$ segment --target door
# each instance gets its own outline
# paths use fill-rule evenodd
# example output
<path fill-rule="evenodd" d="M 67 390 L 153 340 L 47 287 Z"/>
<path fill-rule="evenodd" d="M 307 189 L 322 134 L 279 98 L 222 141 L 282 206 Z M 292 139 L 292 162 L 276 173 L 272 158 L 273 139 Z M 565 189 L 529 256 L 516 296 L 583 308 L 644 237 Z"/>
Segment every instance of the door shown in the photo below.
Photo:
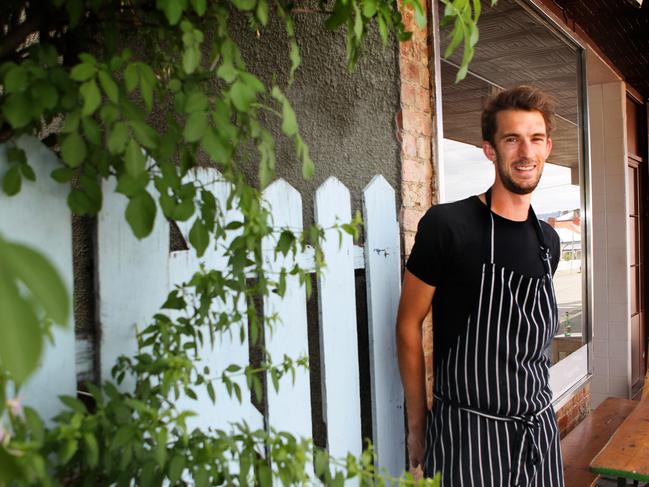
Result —
<path fill-rule="evenodd" d="M 645 316 L 646 294 L 645 278 L 646 272 L 645 259 L 647 208 L 646 199 L 647 195 L 646 186 L 647 182 L 646 137 L 644 118 L 644 106 L 638 103 L 631 97 L 627 95 L 627 139 L 628 155 L 627 166 L 628 228 L 630 296 L 631 348 L 631 376 L 632 390 L 633 396 L 642 388 L 646 371 L 647 357 L 647 333 Z"/>

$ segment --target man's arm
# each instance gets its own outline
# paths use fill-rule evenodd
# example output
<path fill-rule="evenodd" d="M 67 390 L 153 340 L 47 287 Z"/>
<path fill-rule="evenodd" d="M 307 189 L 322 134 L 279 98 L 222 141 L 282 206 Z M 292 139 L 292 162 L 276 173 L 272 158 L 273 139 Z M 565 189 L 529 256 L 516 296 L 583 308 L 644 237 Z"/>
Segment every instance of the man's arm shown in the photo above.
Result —
<path fill-rule="evenodd" d="M 400 372 L 406 400 L 408 428 L 408 447 L 411 465 L 415 467 L 423 465 L 426 409 L 427 408 L 425 382 L 425 367 L 422 343 L 422 323 L 430 308 L 435 288 L 422 281 L 406 269 L 403 282 L 396 326 L 397 349 Z"/>

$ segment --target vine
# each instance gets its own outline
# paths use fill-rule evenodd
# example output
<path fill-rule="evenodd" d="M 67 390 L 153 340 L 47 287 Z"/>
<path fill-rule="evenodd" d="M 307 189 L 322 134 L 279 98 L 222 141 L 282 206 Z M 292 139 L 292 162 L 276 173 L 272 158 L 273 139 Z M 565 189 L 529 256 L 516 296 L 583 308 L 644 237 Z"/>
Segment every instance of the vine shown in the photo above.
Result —
<path fill-rule="evenodd" d="M 308 246 L 314 248 L 316 273 L 324 263 L 320 246 L 324 230 L 315 226 L 298 235 L 287 229 L 275 230 L 260 195 L 275 175 L 275 139 L 260 113 L 270 114 L 280 121 L 282 135 L 292 141 L 304 178 L 310 178 L 315 168 L 300 134 L 295 112 L 278 80 L 265 84 L 246 66 L 240 47 L 231 34 L 233 17 L 245 16 L 252 34 L 266 27 L 272 14 L 281 19 L 288 42 L 289 85 L 301 61 L 294 28 L 295 16 L 309 10 L 284 0 L 58 0 L 51 2 L 10 0 L 0 13 L 0 142 L 5 142 L 9 164 L 2 179 L 2 190 L 9 196 L 19 193 L 23 179 L 34 180 L 36 174 L 15 141 L 22 134 L 36 135 L 60 154 L 63 164 L 51 172 L 52 179 L 70 186 L 67 202 L 73 214 L 95 216 L 102 208 L 102 180 L 115 179 L 117 192 L 129 200 L 124 216 L 138 239 L 151 234 L 157 211 L 173 222 L 195 218 L 188 239 L 199 257 L 211 246 L 228 244 L 223 250 L 228 262 L 226 271 L 203 269 L 170 293 L 160 312 L 137 333 L 138 351 L 134 357 L 121 357 L 113 369 L 113 382 L 87 385 L 87 400 L 62 396 L 63 410 L 47 428 L 36 412 L 10 397 L 35 369 L 50 325 L 69 321 L 68 293 L 53 267 L 40 254 L 20 244 L 0 238 L 0 327 L 0 456 L 0 485 L 169 485 L 272 485 L 277 479 L 285 485 L 310 483 L 317 477 L 327 484 L 338 485 L 354 475 L 365 485 L 388 482 L 415 483 L 410 474 L 396 480 L 375 469 L 371 445 L 360 458 L 333 459 L 309 443 L 282 432 L 251 431 L 246 424 L 237 424 L 233 432 L 189 430 L 186 423 L 193 413 L 176 409 L 175 402 L 181 395 L 196 398 L 196 388 L 204 388 L 215 403 L 214 381 L 224 382 L 229 394 L 241 400 L 240 378 L 258 397 L 263 395 L 262 375 L 269 374 L 276 389 L 281 377 L 307 365 L 307 357 L 264 357 L 256 366 L 232 364 L 223 370 L 198 369 L 192 353 L 215 335 L 236 330 L 257 344 L 263 324 L 256 308 L 256 300 L 273 292 L 283 295 L 287 275 L 296 275 L 309 290 L 311 270 L 292 265 L 276 275 L 266 274 L 260 243 L 266 237 L 276 237 L 276 254 L 296 256 Z M 363 52 L 362 46 L 369 29 L 377 28 L 384 45 L 392 32 L 400 42 L 409 38 L 397 4 L 391 0 L 337 0 L 319 3 L 328 29 L 346 28 L 348 70 L 353 70 Z M 226 203 L 222 206 L 208 189 L 191 179 L 191 171 L 206 157 L 232 190 Z M 475 29 L 480 4 L 455 1 L 447 16 L 461 17 L 465 31 Z M 242 163 L 252 152 L 257 165 L 257 186 L 250 183 Z M 403 0 L 403 8 L 413 8 L 419 24 L 425 23 L 424 11 L 418 0 Z M 135 49 L 123 48 L 120 38 L 135 32 L 144 41 Z M 233 311 L 214 311 L 213 302 L 238 302 Z M 242 220 L 227 223 L 224 214 L 236 207 Z M 357 235 L 357 218 L 339 229 Z M 473 47 L 478 34 L 463 38 Z M 117 387 L 128 378 L 135 387 Z M 164 123 L 154 124 L 154 114 Z"/>

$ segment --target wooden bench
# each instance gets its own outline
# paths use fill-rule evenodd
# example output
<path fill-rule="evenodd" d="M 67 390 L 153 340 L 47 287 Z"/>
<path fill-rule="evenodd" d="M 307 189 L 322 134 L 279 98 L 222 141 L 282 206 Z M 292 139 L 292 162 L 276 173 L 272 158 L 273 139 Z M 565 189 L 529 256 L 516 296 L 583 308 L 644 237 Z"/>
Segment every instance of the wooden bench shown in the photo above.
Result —
<path fill-rule="evenodd" d="M 564 465 L 565 486 L 574 487 L 586 487 L 595 485 L 598 475 L 589 471 L 589 465 L 593 459 L 607 443 L 616 430 L 624 420 L 634 409 L 638 402 L 620 398 L 609 398 L 604 401 L 594 410 L 561 441 L 561 447 Z"/>

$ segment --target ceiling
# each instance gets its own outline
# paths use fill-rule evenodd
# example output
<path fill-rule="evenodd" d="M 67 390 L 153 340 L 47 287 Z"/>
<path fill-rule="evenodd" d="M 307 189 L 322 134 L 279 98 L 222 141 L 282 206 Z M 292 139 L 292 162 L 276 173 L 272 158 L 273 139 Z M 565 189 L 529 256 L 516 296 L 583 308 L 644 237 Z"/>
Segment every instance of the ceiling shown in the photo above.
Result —
<path fill-rule="evenodd" d="M 636 0 L 554 0 L 555 4 L 561 9 L 567 18 L 579 25 L 598 46 L 601 51 L 613 62 L 623 76 L 626 82 L 638 91 L 645 100 L 649 99 L 649 0 L 640 1 Z"/>
<path fill-rule="evenodd" d="M 467 78 L 459 83 L 453 82 L 462 54 L 461 49 L 457 51 L 446 61 L 442 60 L 442 92 L 444 137 L 476 146 L 481 146 L 480 114 L 486 98 L 501 89 L 521 84 L 534 84 L 553 96 L 556 101 L 557 114 L 556 127 L 552 135 L 554 147 L 548 162 L 577 169 L 579 158 L 578 50 L 548 29 L 542 21 L 512 0 L 499 0 L 495 8 L 484 6 L 479 22 L 480 36 Z M 441 30 L 442 53 L 448 42 L 447 30 Z"/>

